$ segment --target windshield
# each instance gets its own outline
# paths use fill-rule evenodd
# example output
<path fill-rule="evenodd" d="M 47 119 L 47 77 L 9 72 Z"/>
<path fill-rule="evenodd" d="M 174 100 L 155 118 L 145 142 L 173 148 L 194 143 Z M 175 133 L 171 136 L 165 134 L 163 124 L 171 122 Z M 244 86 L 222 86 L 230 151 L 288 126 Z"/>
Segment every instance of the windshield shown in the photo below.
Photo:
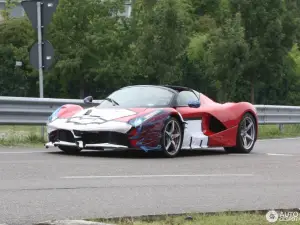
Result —
<path fill-rule="evenodd" d="M 158 87 L 142 86 L 136 87 L 129 87 L 118 90 L 114 92 L 110 95 L 102 102 L 96 108 L 113 107 L 111 106 L 117 107 L 115 106 L 126 107 L 168 107 L 174 95 L 174 93 L 170 91 L 163 88 Z"/>

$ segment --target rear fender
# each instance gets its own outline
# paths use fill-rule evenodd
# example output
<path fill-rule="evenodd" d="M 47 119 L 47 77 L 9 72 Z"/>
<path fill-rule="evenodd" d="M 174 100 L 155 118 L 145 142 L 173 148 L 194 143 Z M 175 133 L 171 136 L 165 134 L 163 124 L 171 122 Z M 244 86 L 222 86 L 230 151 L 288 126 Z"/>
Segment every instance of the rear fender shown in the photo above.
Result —
<path fill-rule="evenodd" d="M 239 123 L 244 115 L 246 113 L 250 113 L 254 118 L 256 122 L 257 125 L 258 123 L 257 124 L 258 120 L 257 113 L 255 106 L 250 103 L 246 102 L 241 102 L 234 104 L 228 108 L 232 113 L 233 118 L 231 119 L 236 123 L 233 125 L 238 126 L 239 124 Z"/>
<path fill-rule="evenodd" d="M 250 113 L 254 117 L 256 124 L 256 130 L 258 130 L 257 115 L 256 108 L 251 104 L 247 102 L 240 102 L 238 103 L 226 103 L 218 107 L 213 110 L 209 111 L 209 114 L 205 118 L 204 125 L 205 129 L 204 133 L 210 137 L 209 145 L 213 147 L 224 146 L 230 147 L 231 146 L 235 146 L 238 128 L 240 122 L 245 113 Z M 208 126 L 213 124 L 211 124 L 213 116 L 215 117 L 214 122 L 214 131 Z M 221 126 L 223 123 L 224 127 Z"/>
<path fill-rule="evenodd" d="M 220 105 L 216 107 L 213 107 L 206 111 L 209 114 L 213 116 L 221 122 L 227 129 L 230 128 L 237 126 L 245 113 L 250 112 L 254 117 L 257 122 L 257 115 L 255 107 L 251 104 L 247 102 L 240 102 L 238 103 L 227 103 Z"/>

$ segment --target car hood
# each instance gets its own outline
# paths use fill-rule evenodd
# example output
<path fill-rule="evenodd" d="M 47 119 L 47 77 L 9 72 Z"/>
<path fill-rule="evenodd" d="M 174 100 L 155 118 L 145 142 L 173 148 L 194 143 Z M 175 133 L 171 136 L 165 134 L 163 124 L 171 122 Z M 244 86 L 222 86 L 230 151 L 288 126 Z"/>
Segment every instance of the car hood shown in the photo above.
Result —
<path fill-rule="evenodd" d="M 142 114 L 153 111 L 155 109 L 147 108 L 131 108 L 131 109 L 115 107 L 111 108 L 99 108 L 93 107 L 91 108 L 83 109 L 72 116 L 67 118 L 62 118 L 55 120 L 48 124 L 48 133 L 54 129 L 78 130 L 87 131 L 116 131 L 125 133 L 131 128 L 131 124 L 126 123 L 131 119 L 136 117 Z"/>
<path fill-rule="evenodd" d="M 75 122 L 80 123 L 80 121 L 84 121 L 85 119 L 89 119 L 89 120 L 93 118 L 98 120 L 103 120 L 103 122 L 114 120 L 122 119 L 122 121 L 126 120 L 125 121 L 137 116 L 141 114 L 147 110 L 147 108 L 121 108 L 117 107 L 105 108 L 100 108 L 92 107 L 83 110 L 73 115 L 73 116 L 69 118 L 69 122 Z"/>

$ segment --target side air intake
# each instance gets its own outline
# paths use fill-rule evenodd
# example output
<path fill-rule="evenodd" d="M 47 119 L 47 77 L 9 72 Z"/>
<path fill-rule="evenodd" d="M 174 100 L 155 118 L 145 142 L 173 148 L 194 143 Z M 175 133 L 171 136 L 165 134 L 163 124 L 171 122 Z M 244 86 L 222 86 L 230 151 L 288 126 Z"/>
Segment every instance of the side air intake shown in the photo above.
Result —
<path fill-rule="evenodd" d="M 209 122 L 209 129 L 211 132 L 216 133 L 226 130 L 226 128 L 218 119 L 213 116 L 211 116 Z"/>

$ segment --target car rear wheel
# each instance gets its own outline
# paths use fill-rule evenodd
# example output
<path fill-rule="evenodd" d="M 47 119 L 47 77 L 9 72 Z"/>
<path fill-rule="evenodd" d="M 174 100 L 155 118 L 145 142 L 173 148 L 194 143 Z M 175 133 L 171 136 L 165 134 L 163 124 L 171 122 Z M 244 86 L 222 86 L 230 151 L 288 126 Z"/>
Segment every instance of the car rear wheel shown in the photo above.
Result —
<path fill-rule="evenodd" d="M 234 147 L 226 147 L 224 148 L 226 152 L 231 153 L 250 153 L 252 150 L 256 141 L 257 137 L 257 129 L 256 122 L 254 118 L 251 113 L 246 113 L 243 117 L 239 124 L 237 135 L 237 145 Z"/>
<path fill-rule="evenodd" d="M 70 146 L 58 146 L 59 149 L 68 154 L 79 154 L 77 153 L 81 152 L 82 149 Z"/>
<path fill-rule="evenodd" d="M 173 157 L 177 156 L 180 151 L 182 146 L 183 136 L 183 132 L 182 127 L 178 120 L 176 118 L 172 117 L 165 122 L 165 123 L 164 127 L 162 131 L 162 135 L 161 144 L 163 152 L 166 157 Z"/>

